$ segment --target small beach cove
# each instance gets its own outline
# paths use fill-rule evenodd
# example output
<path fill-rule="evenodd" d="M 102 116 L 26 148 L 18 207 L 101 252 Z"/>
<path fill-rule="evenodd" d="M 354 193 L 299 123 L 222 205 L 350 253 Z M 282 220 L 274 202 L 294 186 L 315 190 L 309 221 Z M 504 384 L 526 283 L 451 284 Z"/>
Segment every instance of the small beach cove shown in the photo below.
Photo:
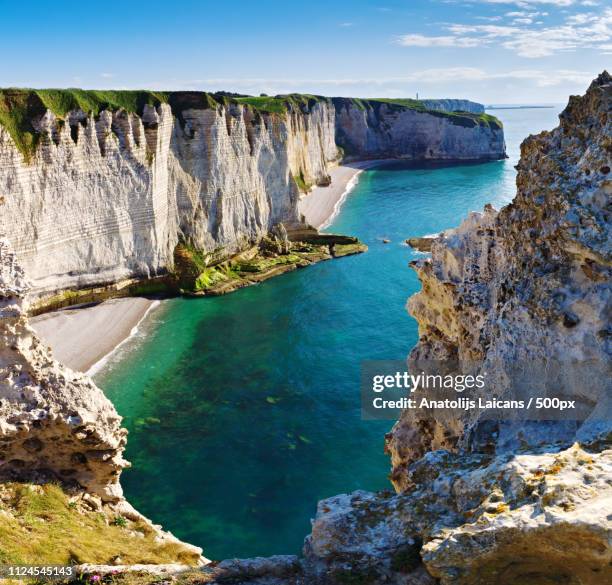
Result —
<path fill-rule="evenodd" d="M 357 489 L 388 489 L 388 461 L 383 452 L 384 433 L 391 427 L 388 421 L 361 421 L 359 398 L 359 366 L 364 359 L 404 359 L 417 339 L 416 323 L 405 312 L 406 299 L 420 287 L 407 263 L 418 255 L 403 243 L 406 237 L 430 234 L 457 225 L 470 210 L 480 210 L 487 201 L 499 207 L 512 198 L 518 143 L 525 135 L 556 124 L 556 111 L 538 111 L 532 120 L 525 111 L 504 113 L 510 160 L 498 162 L 444 167 L 391 165 L 363 171 L 327 231 L 357 235 L 370 247 L 366 254 L 318 264 L 220 298 L 165 300 L 143 321 L 125 318 L 124 327 L 139 328 L 94 378 L 116 406 L 130 432 L 126 456 L 134 465 L 121 478 L 130 503 L 184 540 L 203 546 L 205 555 L 211 558 L 298 553 L 318 499 Z M 359 170 L 338 168 L 351 181 Z M 327 216 L 340 206 L 343 188 Z M 317 208 L 322 223 L 326 212 Z"/>

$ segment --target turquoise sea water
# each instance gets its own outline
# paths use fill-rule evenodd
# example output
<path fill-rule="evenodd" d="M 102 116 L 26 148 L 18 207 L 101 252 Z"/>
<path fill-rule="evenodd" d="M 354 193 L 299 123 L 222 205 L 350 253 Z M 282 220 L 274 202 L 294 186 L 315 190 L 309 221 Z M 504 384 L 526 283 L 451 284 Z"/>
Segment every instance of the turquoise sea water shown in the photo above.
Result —
<path fill-rule="evenodd" d="M 134 466 L 121 479 L 130 503 L 184 540 L 202 546 L 209 559 L 299 553 L 319 499 L 357 489 L 388 489 L 388 459 L 383 453 L 384 435 L 391 421 L 360 421 L 359 368 L 361 360 L 405 358 L 417 340 L 417 325 L 405 310 L 406 299 L 419 289 L 417 278 L 407 265 L 416 254 L 401 242 L 407 237 L 430 234 L 457 225 L 470 210 L 481 210 L 486 201 L 500 206 L 512 199 L 519 142 L 528 134 L 556 126 L 558 109 L 536 110 L 501 110 L 494 113 L 504 121 L 509 157 L 506 161 L 452 167 L 376 169 L 364 172 L 329 231 L 359 236 L 370 248 L 366 254 L 318 264 L 224 297 L 192 300 L 176 299 L 165 301 L 121 350 L 95 378 L 121 413 L 130 432 L 126 456 Z"/>

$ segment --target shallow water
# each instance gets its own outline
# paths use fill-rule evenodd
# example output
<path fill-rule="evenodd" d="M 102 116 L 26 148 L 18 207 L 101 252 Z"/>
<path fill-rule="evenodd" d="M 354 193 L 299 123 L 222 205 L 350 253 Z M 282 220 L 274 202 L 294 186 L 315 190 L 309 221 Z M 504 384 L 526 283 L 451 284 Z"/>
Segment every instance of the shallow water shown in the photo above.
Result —
<path fill-rule="evenodd" d="M 417 255 L 401 242 L 407 237 L 430 234 L 457 225 L 470 210 L 481 210 L 485 202 L 500 206 L 512 199 L 519 143 L 527 134 L 556 126 L 558 109 L 494 111 L 504 121 L 509 160 L 453 167 L 365 170 L 329 231 L 356 235 L 371 247 L 366 254 L 318 264 L 220 298 L 176 299 L 163 302 L 136 336 L 95 377 L 122 415 L 130 434 L 126 455 L 134 466 L 121 477 L 125 492 L 132 504 L 179 537 L 202 547 L 209 558 L 299 553 L 319 499 L 357 489 L 387 489 L 388 458 L 383 454 L 384 433 L 390 429 L 389 421 L 361 421 L 359 398 L 359 363 L 366 359 L 404 359 L 417 340 L 416 322 L 405 312 L 406 299 L 418 289 L 418 280 L 407 264 Z"/>

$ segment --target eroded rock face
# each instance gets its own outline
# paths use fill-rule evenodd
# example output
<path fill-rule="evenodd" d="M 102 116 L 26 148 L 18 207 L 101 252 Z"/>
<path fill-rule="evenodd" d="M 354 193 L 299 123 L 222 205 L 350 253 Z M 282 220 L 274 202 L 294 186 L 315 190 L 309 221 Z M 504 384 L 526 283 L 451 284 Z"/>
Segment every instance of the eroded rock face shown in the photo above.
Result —
<path fill-rule="evenodd" d="M 164 274 L 172 268 L 174 248 L 180 239 L 187 239 L 199 249 L 227 257 L 262 237 L 277 222 L 297 222 L 298 187 L 295 178 L 300 177 L 306 185 L 329 181 L 327 167 L 339 158 L 334 139 L 334 110 L 324 100 L 305 111 L 292 111 L 282 115 L 263 115 L 243 106 L 183 107 L 178 120 L 170 105 L 145 106 L 142 116 L 124 111 L 102 111 L 97 119 L 77 111 L 67 114 L 68 123 L 61 124 L 49 110 L 40 121 L 33 122 L 43 137 L 31 160 L 26 162 L 6 130 L 0 126 L 0 191 L 3 195 L 0 231 L 9 239 L 32 283 L 32 298 L 49 296 L 68 288 L 85 288 L 133 277 L 148 278 Z"/>
<path fill-rule="evenodd" d="M 350 575 L 364 583 L 497 585 L 566 583 L 595 585 L 608 582 L 612 576 L 609 564 L 612 558 L 610 521 L 605 516 L 612 502 L 609 480 L 612 470 L 612 453 L 609 449 L 594 454 L 575 445 L 566 450 L 552 453 L 527 453 L 500 457 L 478 454 L 456 454 L 445 451 L 431 452 L 409 468 L 412 490 L 393 496 L 360 492 L 320 501 L 313 529 L 305 548 L 307 569 L 317 576 L 317 583 L 343 583 L 342 578 Z"/>
<path fill-rule="evenodd" d="M 441 112 L 422 112 L 414 109 L 372 100 L 361 100 L 357 102 L 350 98 L 334 98 L 336 113 L 336 141 L 343 150 L 347 160 L 396 158 L 408 160 L 494 160 L 506 157 L 503 128 L 500 123 L 474 119 L 470 117 L 451 117 Z"/>
<path fill-rule="evenodd" d="M 424 288 L 408 302 L 410 311 L 419 322 L 420 339 L 411 356 L 413 360 L 446 360 L 450 358 L 482 364 L 489 377 L 489 384 L 499 396 L 512 392 L 510 369 L 516 364 L 532 364 L 535 368 L 557 363 L 566 368 L 555 392 L 571 397 L 591 411 L 586 421 L 573 424 L 486 424 L 468 417 L 441 429 L 433 418 L 417 421 L 406 411 L 388 439 L 388 449 L 392 454 L 394 482 L 399 489 L 406 487 L 403 469 L 426 450 L 453 447 L 460 441 L 463 448 L 504 450 L 553 442 L 568 445 L 577 439 L 584 443 L 597 442 L 608 435 L 610 410 L 608 379 L 611 353 L 609 316 L 611 297 L 610 195 L 612 191 L 610 171 L 612 81 L 606 72 L 593 83 L 584 97 L 572 97 L 555 130 L 531 137 L 524 142 L 518 170 L 516 199 L 498 213 L 488 205 L 483 214 L 473 213 L 458 229 L 447 231 L 432 243 L 432 257 L 413 263 Z M 415 441 L 405 441 L 417 425 L 430 428 L 429 436 L 419 435 Z"/>
<path fill-rule="evenodd" d="M 397 494 L 357 492 L 321 501 L 301 561 L 293 557 L 228 561 L 211 568 L 212 583 L 295 585 L 397 584 L 492 585 L 569 583 L 573 585 L 596 585 L 612 581 L 612 529 L 608 511 L 612 508 L 610 421 L 606 410 L 609 393 L 570 377 L 562 388 L 590 410 L 586 420 L 529 424 L 525 421 L 493 425 L 469 416 L 441 422 L 434 417 L 402 416 L 387 439 Z M 488 206 L 482 214 L 472 214 L 458 229 L 446 232 L 432 243 L 432 258 L 414 264 L 424 288 L 409 304 L 420 326 L 420 339 L 412 359 L 458 360 L 486 368 L 491 374 L 491 389 L 501 397 L 512 389 L 506 372 L 516 360 L 537 358 L 542 363 L 559 359 L 587 363 L 598 372 L 610 363 L 609 325 L 610 279 L 610 225 L 609 208 L 612 131 L 609 118 L 612 80 L 606 72 L 595 80 L 584 97 L 571 99 L 558 129 L 529 138 L 523 145 L 515 201 L 498 213 Z M 11 255 L 7 257 L 4 300 L 7 332 L 23 326 L 21 275 Z M 2 356 L 27 356 L 27 334 L 23 340 L 8 336 Z M 6 386 L 13 405 L 25 399 L 14 389 L 17 370 Z M 26 449 L 11 429 L 8 445 Z"/>
<path fill-rule="evenodd" d="M 470 112 L 479 114 L 485 112 L 485 106 L 480 103 L 465 99 L 430 99 L 420 100 L 427 109 L 450 112 Z"/>
<path fill-rule="evenodd" d="M 330 183 L 329 168 L 340 160 L 337 137 L 346 122 L 349 135 L 353 124 L 351 116 L 336 125 L 337 111 L 330 99 L 319 98 L 300 108 L 290 107 L 283 113 L 264 113 L 238 103 L 207 104 L 201 92 L 175 92 L 170 95 L 169 104 L 145 105 L 141 114 L 103 110 L 98 117 L 74 110 L 59 120 L 41 104 L 31 123 L 40 139 L 38 147 L 27 162 L 6 129 L 0 125 L 0 232 L 9 239 L 32 283 L 32 301 L 54 297 L 67 289 L 85 289 L 135 278 L 146 279 L 164 275 L 173 268 L 173 250 L 184 239 L 205 253 L 222 260 L 258 242 L 276 223 L 294 224 L 300 220 L 297 206 L 301 190 Z M 498 158 L 503 155 L 503 131 L 454 125 L 446 115 L 436 116 L 410 110 L 404 117 L 390 113 L 379 120 L 395 137 L 385 148 L 384 156 L 408 156 L 403 142 L 417 140 L 420 146 L 415 158 Z M 353 154 L 362 159 L 380 155 L 363 142 Z"/>
<path fill-rule="evenodd" d="M 0 239 L 0 477 L 6 481 L 12 478 L 45 478 L 82 486 L 89 492 L 108 502 L 118 502 L 123 497 L 118 475 L 127 464 L 123 457 L 127 431 L 121 428 L 121 419 L 111 403 L 89 378 L 71 371 L 54 360 L 49 349 L 42 344 L 28 324 L 26 313 L 29 286 L 12 250 L 5 239 Z"/>

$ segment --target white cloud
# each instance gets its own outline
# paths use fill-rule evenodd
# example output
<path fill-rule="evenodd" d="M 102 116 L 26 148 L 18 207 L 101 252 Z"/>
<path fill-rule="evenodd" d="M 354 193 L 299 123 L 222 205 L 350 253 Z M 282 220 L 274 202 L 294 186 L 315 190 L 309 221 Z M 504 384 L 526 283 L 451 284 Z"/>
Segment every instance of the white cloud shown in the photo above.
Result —
<path fill-rule="evenodd" d="M 512 37 L 519 33 L 522 30 L 516 27 L 496 25 L 477 25 L 453 24 L 447 27 L 449 31 L 456 35 L 462 35 L 468 33 L 474 33 L 481 34 L 486 39 L 491 39 L 501 37 Z"/>
<path fill-rule="evenodd" d="M 115 76 L 111 73 L 102 73 L 101 72 L 100 77 L 107 79 L 113 78 Z"/>
<path fill-rule="evenodd" d="M 476 47 L 482 44 L 481 39 L 467 37 L 451 36 L 427 36 L 420 34 L 406 34 L 397 38 L 397 43 L 403 46 L 426 47 L 459 47 L 463 48 L 470 47 Z"/>
<path fill-rule="evenodd" d="M 529 7 L 530 5 L 547 4 L 561 7 L 565 7 L 573 5 L 577 0 L 479 0 L 484 3 L 501 4 L 513 4 L 517 5 L 521 7 Z"/>
<path fill-rule="evenodd" d="M 534 23 L 531 16 L 521 16 L 530 13 L 523 11 L 516 11 L 505 14 L 516 18 L 509 25 L 487 24 L 448 24 L 444 27 L 450 34 L 446 35 L 430 36 L 419 34 L 408 34 L 398 38 L 398 43 L 404 46 L 435 47 L 450 47 L 465 48 L 497 45 L 514 52 L 519 56 L 526 58 L 540 58 L 550 56 L 558 52 L 573 51 L 579 49 L 600 49 L 612 40 L 612 8 L 607 8 L 599 14 L 591 13 L 579 13 L 568 16 L 563 24 L 552 26 L 544 26 L 542 20 Z"/>
<path fill-rule="evenodd" d="M 342 27 L 346 28 L 354 26 L 354 23 L 352 22 L 343 22 L 338 25 L 341 27 Z"/>

